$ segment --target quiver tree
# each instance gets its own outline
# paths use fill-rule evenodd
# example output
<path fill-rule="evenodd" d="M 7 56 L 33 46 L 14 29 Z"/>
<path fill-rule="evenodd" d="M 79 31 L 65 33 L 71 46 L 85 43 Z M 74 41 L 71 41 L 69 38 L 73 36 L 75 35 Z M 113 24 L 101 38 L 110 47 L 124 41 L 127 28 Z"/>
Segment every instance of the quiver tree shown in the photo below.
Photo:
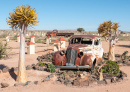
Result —
<path fill-rule="evenodd" d="M 19 7 L 19 6 L 14 9 L 14 12 L 9 13 L 10 16 L 8 17 L 7 22 L 9 26 L 10 24 L 11 28 L 19 28 L 20 34 L 20 47 L 19 58 L 18 69 L 17 82 L 19 82 L 23 83 L 27 82 L 27 78 L 25 70 L 25 36 L 27 29 L 27 27 L 32 27 L 38 23 L 38 21 L 36 11 L 35 9 L 30 7 L 29 5 L 25 6 L 24 5 L 22 6 Z"/>
<path fill-rule="evenodd" d="M 114 61 L 115 59 L 114 51 L 115 43 L 116 42 L 118 41 L 118 38 L 117 38 L 120 32 L 121 31 L 117 29 L 120 27 L 118 23 L 113 23 L 110 21 L 105 21 L 104 23 L 100 24 L 99 28 L 98 29 L 98 33 L 107 40 L 109 41 L 109 54 L 108 59 Z"/>

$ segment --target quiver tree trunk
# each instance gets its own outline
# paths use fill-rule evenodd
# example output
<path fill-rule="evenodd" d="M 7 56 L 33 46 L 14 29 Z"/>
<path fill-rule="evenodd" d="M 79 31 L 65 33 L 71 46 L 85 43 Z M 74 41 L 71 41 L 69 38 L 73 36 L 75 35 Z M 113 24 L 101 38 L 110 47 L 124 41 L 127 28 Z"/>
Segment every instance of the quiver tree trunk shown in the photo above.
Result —
<path fill-rule="evenodd" d="M 110 60 L 114 61 L 115 59 L 114 49 L 115 45 L 114 47 L 114 42 L 115 41 L 111 40 L 109 42 L 109 53 L 108 60 Z"/>
<path fill-rule="evenodd" d="M 25 30 L 24 26 L 24 24 L 21 28 L 20 26 L 20 49 L 19 56 L 18 69 L 17 82 L 22 83 L 28 82 L 27 81 L 27 79 L 25 65 L 25 32 L 24 28 Z"/>

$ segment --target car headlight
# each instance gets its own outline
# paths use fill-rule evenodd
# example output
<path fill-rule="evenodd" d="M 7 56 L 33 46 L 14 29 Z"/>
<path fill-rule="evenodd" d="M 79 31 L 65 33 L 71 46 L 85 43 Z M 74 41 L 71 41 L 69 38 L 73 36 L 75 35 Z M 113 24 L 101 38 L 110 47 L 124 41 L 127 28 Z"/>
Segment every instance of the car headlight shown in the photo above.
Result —
<path fill-rule="evenodd" d="M 79 52 L 78 56 L 81 58 L 82 57 L 84 53 L 83 52 Z"/>
<path fill-rule="evenodd" d="M 65 52 L 63 49 L 60 53 L 61 57 L 62 56 L 66 53 Z"/>

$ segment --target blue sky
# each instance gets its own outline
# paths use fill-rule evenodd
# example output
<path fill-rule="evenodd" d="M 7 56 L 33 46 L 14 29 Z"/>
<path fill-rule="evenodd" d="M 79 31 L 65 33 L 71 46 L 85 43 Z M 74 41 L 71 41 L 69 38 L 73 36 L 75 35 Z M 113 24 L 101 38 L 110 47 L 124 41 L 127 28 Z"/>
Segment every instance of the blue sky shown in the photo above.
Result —
<path fill-rule="evenodd" d="M 85 29 L 87 31 L 97 31 L 97 29 L 100 23 L 102 23 L 105 21 L 110 20 L 113 22 L 118 22 L 121 26 L 119 29 L 123 31 L 129 31 L 130 33 L 130 0 L 1 0 L 0 5 L 0 29 L 9 29 L 10 26 L 6 24 L 6 18 L 8 18 L 10 12 L 13 12 L 13 8 L 14 10 L 17 6 L 24 5 L 29 5 L 37 10 L 38 14 L 39 21 L 38 26 L 36 26 L 35 25 L 34 30 L 51 30 L 56 29 L 61 30 L 70 29 L 74 30 L 80 27 Z"/>

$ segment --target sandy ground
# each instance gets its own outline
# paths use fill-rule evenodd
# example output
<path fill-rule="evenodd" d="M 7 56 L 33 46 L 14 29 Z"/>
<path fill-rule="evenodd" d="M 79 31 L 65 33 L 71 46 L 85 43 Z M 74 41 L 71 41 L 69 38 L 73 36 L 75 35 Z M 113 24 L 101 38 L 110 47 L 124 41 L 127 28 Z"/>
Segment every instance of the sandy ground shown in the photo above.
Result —
<path fill-rule="evenodd" d="M 0 76 L 0 83 L 2 82 L 9 83 L 10 86 L 7 88 L 0 88 L 0 92 L 34 92 L 81 92 L 116 92 L 130 92 L 130 73 L 129 71 L 130 67 L 126 66 L 122 66 L 121 69 L 122 70 L 127 73 L 128 77 L 124 80 L 122 82 L 105 85 L 95 85 L 87 87 L 70 87 L 63 85 L 50 82 L 42 83 L 41 83 L 37 85 L 31 85 L 25 86 L 15 87 L 12 85 L 16 82 L 15 81 L 11 76 L 9 73 L 1 73 Z M 36 61 L 37 56 L 42 56 L 40 55 L 45 54 L 47 53 L 53 49 L 53 46 L 48 46 L 50 47 L 36 47 L 36 54 L 34 55 L 30 55 L 26 54 L 25 57 L 26 60 L 25 65 L 29 65 L 37 63 L 37 59 Z M 0 64 L 3 64 L 9 67 L 17 67 L 18 65 L 19 53 L 19 49 L 12 49 L 9 53 L 9 58 L 5 60 L 4 59 L 0 60 Z M 49 74 L 49 73 L 41 71 L 29 70 L 28 69 L 27 73 L 29 81 L 36 81 L 36 80 L 40 81 L 41 80 Z M 130 54 L 130 41 L 121 41 L 118 43 L 116 43 L 115 50 L 115 54 L 122 54 L 125 50 L 129 51 L 129 56 Z M 102 46 L 103 44 L 104 51 L 105 53 L 108 52 L 108 46 L 109 46 L 108 42 L 103 41 Z M 18 42 L 10 41 L 9 44 L 12 47 L 19 47 L 19 43 Z M 43 44 L 36 44 L 36 46 L 41 45 L 45 45 Z M 46 50 L 46 49 L 51 49 L 47 51 Z M 16 72 L 15 74 L 17 74 Z M 27 52 L 27 49 L 26 50 Z"/>

